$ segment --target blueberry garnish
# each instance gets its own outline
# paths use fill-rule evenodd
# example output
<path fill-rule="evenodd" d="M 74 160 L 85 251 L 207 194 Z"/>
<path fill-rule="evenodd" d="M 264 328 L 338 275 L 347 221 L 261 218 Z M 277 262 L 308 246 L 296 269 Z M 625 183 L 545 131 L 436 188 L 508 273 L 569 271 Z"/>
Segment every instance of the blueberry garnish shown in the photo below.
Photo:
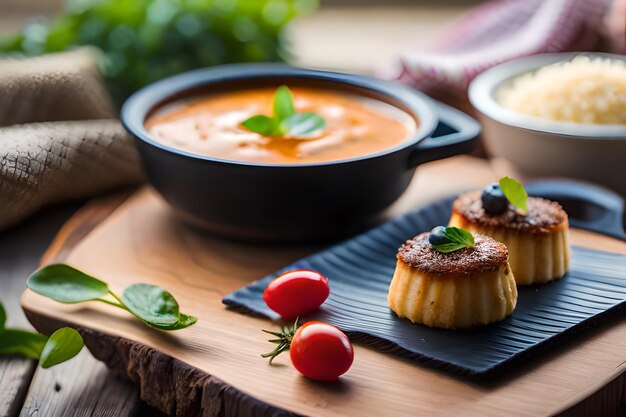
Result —
<path fill-rule="evenodd" d="M 483 207 L 486 213 L 493 215 L 497 215 L 503 213 L 508 207 L 508 200 L 504 195 L 498 183 L 492 183 L 485 187 L 481 195 L 481 199 Z"/>
<path fill-rule="evenodd" d="M 429 238 L 429 243 L 432 245 L 439 245 L 447 243 L 448 241 L 447 237 L 445 235 L 446 227 L 442 226 L 438 226 L 434 228 L 430 231 Z"/>

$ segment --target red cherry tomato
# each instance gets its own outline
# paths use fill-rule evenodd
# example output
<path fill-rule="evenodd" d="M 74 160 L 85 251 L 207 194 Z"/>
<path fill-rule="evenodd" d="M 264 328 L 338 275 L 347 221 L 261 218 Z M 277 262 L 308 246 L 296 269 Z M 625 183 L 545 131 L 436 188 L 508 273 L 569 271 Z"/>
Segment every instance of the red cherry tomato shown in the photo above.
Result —
<path fill-rule="evenodd" d="M 320 321 L 311 321 L 302 325 L 296 332 L 291 342 L 290 355 L 293 366 L 303 375 L 312 379 L 324 381 L 333 381 L 346 372 L 352 366 L 354 355 L 353 348 L 349 339 L 343 332 L 334 326 Z"/>
<path fill-rule="evenodd" d="M 318 272 L 310 270 L 293 270 L 282 274 L 269 283 L 264 292 L 263 298 L 269 308 L 281 315 L 285 319 L 290 320 L 302 315 L 310 313 L 316 310 L 326 300 L 329 295 L 330 291 L 327 278 Z"/>

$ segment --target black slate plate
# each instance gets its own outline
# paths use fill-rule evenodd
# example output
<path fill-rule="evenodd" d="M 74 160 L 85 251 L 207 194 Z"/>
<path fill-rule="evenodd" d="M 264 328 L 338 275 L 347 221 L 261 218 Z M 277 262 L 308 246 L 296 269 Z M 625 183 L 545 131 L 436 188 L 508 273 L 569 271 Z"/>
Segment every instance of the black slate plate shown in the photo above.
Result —
<path fill-rule="evenodd" d="M 222 302 L 240 311 L 276 319 L 277 315 L 266 307 L 262 299 L 263 290 L 269 281 L 285 270 L 304 268 L 317 270 L 329 278 L 331 295 L 318 313 L 309 317 L 326 321 L 339 327 L 353 338 L 373 348 L 390 352 L 442 369 L 477 377 L 490 376 L 549 345 L 556 344 L 576 330 L 593 324 L 604 317 L 621 309 L 626 299 L 626 256 L 577 247 L 573 247 L 571 268 L 566 277 L 552 284 L 520 288 L 517 307 L 513 314 L 502 322 L 477 329 L 458 331 L 435 329 L 411 323 L 394 315 L 387 306 L 387 292 L 394 270 L 396 249 L 406 240 L 439 224 L 446 224 L 450 215 L 451 197 L 389 222 L 358 236 L 296 262 L 265 278 L 226 296 Z M 571 226 L 590 230 L 626 240 L 621 223 L 624 202 L 615 195 L 597 187 L 562 181 L 530 183 L 527 187 L 531 195 L 539 195 L 559 201 L 569 213 Z"/>

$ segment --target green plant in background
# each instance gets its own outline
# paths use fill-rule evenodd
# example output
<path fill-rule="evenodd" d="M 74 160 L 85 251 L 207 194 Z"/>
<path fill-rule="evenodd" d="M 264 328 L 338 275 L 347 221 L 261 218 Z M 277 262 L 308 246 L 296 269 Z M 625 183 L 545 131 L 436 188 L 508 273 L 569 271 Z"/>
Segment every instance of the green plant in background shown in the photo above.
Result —
<path fill-rule="evenodd" d="M 121 100 L 140 87 L 170 75 L 191 69 L 229 63 L 256 61 L 282 61 L 288 57 L 283 28 L 294 16 L 311 13 L 317 6 L 317 0 L 69 0 L 63 14 L 49 22 L 35 21 L 26 24 L 19 34 L 0 39 L 0 52 L 18 52 L 31 55 L 62 51 L 80 45 L 91 45 L 103 50 L 101 69 L 108 82 L 112 94 L 116 99 Z"/>

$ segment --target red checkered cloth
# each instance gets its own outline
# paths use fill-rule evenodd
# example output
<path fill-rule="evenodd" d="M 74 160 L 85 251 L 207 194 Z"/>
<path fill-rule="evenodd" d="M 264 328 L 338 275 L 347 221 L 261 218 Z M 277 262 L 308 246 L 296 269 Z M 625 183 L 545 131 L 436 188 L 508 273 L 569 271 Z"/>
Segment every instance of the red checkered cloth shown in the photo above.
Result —
<path fill-rule="evenodd" d="M 598 49 L 609 10 L 614 10 L 609 0 L 493 0 L 473 9 L 465 16 L 444 36 L 426 51 L 404 53 L 394 67 L 382 73 L 383 77 L 407 83 L 443 100 L 457 104 L 459 99 L 465 100 L 467 88 L 471 80 L 483 71 L 499 63 L 519 57 L 543 53 L 573 51 L 586 51 Z"/>

